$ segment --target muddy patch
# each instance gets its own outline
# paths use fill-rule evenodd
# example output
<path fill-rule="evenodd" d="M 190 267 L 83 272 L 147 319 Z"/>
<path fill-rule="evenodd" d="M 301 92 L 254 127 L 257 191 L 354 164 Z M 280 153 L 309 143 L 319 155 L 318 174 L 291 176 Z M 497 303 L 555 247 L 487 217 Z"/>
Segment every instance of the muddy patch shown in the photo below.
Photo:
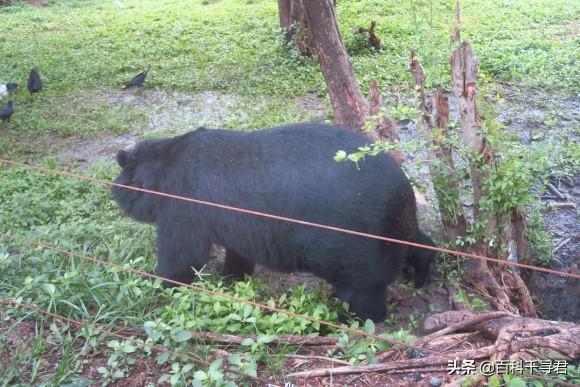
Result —
<path fill-rule="evenodd" d="M 140 139 L 180 134 L 201 126 L 218 127 L 231 118 L 233 114 L 238 114 L 241 99 L 235 96 L 210 92 L 205 92 L 191 95 L 180 93 L 168 93 L 152 90 L 138 90 L 120 91 L 109 93 L 98 89 L 90 92 L 94 99 L 103 100 L 111 106 L 122 106 L 139 111 L 146 117 L 144 122 L 136 124 L 130 132 L 120 135 L 109 135 L 96 137 L 75 137 L 63 138 L 55 136 L 48 136 L 43 140 L 44 144 L 52 149 L 52 153 L 59 162 L 84 169 L 99 161 L 112 162 L 118 150 L 128 148 L 136 144 Z"/>
<path fill-rule="evenodd" d="M 75 136 L 64 138 L 49 134 L 43 138 L 31 138 L 26 140 L 29 148 L 46 148 L 51 150 L 51 154 L 61 163 L 85 169 L 99 160 L 112 161 L 118 150 L 130 147 L 142 139 L 179 135 L 199 127 L 216 128 L 232 126 L 243 129 L 258 129 L 248 127 L 253 118 L 259 116 L 269 108 L 271 102 L 267 97 L 253 98 L 251 102 L 237 95 L 208 91 L 192 94 L 176 92 L 168 93 L 156 90 L 144 89 L 111 92 L 100 89 L 94 89 L 81 94 L 91 96 L 91 98 L 75 98 L 75 103 L 82 105 L 81 108 L 89 109 L 97 101 L 101 104 L 138 112 L 137 117 L 143 117 L 142 122 L 130 122 L 127 133 L 120 135 L 101 135 L 97 137 Z M 289 107 L 301 117 L 305 117 L 314 122 L 323 122 L 325 119 L 326 103 L 313 96 L 305 96 L 292 99 Z"/>
<path fill-rule="evenodd" d="M 548 94 L 541 89 L 520 89 L 506 85 L 503 89 L 504 97 L 495 106 L 500 121 L 506 125 L 506 129 L 518 136 L 522 144 L 530 148 L 544 147 L 550 145 L 556 149 L 566 143 L 577 143 L 580 139 L 580 98 Z M 566 207 L 557 206 L 543 214 L 545 228 L 553 241 L 553 258 L 549 265 L 553 269 L 566 272 L 578 270 L 580 263 L 580 227 L 578 210 L 580 203 L 580 175 L 563 178 L 559 174 L 550 178 L 551 184 L 558 189 L 556 193 L 548 191 L 542 196 L 542 202 L 566 203 Z M 548 319 L 580 322 L 580 287 L 578 280 L 539 272 L 534 272 L 527 284 L 532 294 L 536 298 L 538 311 L 544 317 Z"/>
<path fill-rule="evenodd" d="M 152 90 L 129 90 L 108 94 L 108 101 L 113 104 L 122 104 L 142 109 L 148 116 L 148 121 L 140 131 L 145 136 L 177 134 L 200 127 L 219 127 L 234 117 L 242 121 L 248 118 L 248 115 L 243 113 L 241 107 L 243 102 L 241 98 L 235 95 L 218 93 L 209 91 L 193 94 L 173 92 L 169 93 Z"/>
<path fill-rule="evenodd" d="M 552 237 L 554 246 L 554 256 L 549 267 L 555 270 L 580 274 L 580 218 L 578 210 L 580 205 L 580 176 L 577 175 L 574 179 L 554 180 L 554 185 L 562 195 L 565 202 L 573 204 L 577 207 L 556 207 L 552 210 L 545 213 L 544 218 L 545 227 Z M 576 322 L 580 322 L 580 285 L 579 280 L 541 272 L 534 272 L 528 284 L 530 291 L 537 296 L 537 306 L 542 316 L 548 319 Z M 544 201 L 554 201 L 553 199 L 544 197 Z"/>

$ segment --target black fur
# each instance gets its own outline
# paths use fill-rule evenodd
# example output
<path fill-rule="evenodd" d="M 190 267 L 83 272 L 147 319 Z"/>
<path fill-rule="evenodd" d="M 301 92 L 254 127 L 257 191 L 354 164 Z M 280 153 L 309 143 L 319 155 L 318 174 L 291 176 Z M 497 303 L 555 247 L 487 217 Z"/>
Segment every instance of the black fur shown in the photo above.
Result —
<path fill-rule="evenodd" d="M 351 162 L 336 163 L 333 158 L 337 150 L 352 152 L 369 142 L 367 138 L 351 131 L 324 125 L 298 124 L 247 133 L 216 129 L 210 130 L 202 128 L 178 137 L 141 142 L 132 150 L 119 152 L 118 161 L 123 170 L 114 182 L 339 227 L 411 241 L 423 238 L 417 226 L 415 198 L 410 183 L 400 168 L 390 156 L 382 154 L 359 162 L 358 166 Z M 251 274 L 256 263 L 281 272 L 310 271 L 335 286 L 337 297 L 350 304 L 350 310 L 362 318 L 381 319 L 385 317 L 386 286 L 396 279 L 408 255 L 426 257 L 420 254 L 409 254 L 409 247 L 317 228 L 249 215 L 115 187 L 112 195 L 124 211 L 135 219 L 157 224 L 158 274 L 178 281 L 189 282 L 193 280 L 193 268 L 199 269 L 208 261 L 211 243 L 226 247 L 225 274 L 235 277 Z"/>
<path fill-rule="evenodd" d="M 425 286 L 428 282 L 430 278 L 432 269 L 432 263 L 435 259 L 437 255 L 436 251 L 415 247 L 410 247 L 407 257 L 407 265 L 413 268 L 414 272 L 414 287 L 419 288 Z M 435 245 L 431 238 L 419 230 L 415 237 L 415 242 L 421 244 L 434 246 Z"/>

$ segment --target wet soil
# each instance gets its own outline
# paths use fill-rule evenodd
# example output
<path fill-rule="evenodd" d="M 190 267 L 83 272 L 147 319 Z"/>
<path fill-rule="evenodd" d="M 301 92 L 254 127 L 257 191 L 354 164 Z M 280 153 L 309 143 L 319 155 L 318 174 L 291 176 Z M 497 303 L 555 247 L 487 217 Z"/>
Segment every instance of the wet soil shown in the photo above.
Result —
<path fill-rule="evenodd" d="M 580 140 L 580 98 L 548 94 L 540 89 L 520 89 L 509 86 L 503 86 L 504 98 L 494 107 L 499 114 L 498 119 L 506 125 L 506 129 L 519 136 L 521 143 L 531 148 L 544 146 L 555 141 L 561 141 L 578 144 Z M 543 214 L 545 228 L 553 241 L 553 258 L 549 265 L 552 269 L 567 272 L 577 271 L 580 264 L 580 220 L 579 216 L 580 196 L 580 174 L 563 178 L 557 177 L 557 170 L 549 180 L 557 189 L 556 193 L 548 191 L 542 195 L 542 203 L 571 203 L 571 207 L 554 207 Z M 548 319 L 580 323 L 580 280 L 539 272 L 534 272 L 526 282 L 537 304 L 537 309 L 541 316 Z"/>
<path fill-rule="evenodd" d="M 146 117 L 142 124 L 133 124 L 130 132 L 120 135 L 99 135 L 98 137 L 74 136 L 64 138 L 51 134 L 42 137 L 18 138 L 27 144 L 30 149 L 48 149 L 59 163 L 84 169 L 99 161 L 109 162 L 113 161 L 118 150 L 129 148 L 141 139 L 178 135 L 199 127 L 220 128 L 233 121 L 238 122 L 244 125 L 251 120 L 251 116 L 266 109 L 268 101 L 266 97 L 256 99 L 251 106 L 238 95 L 208 91 L 191 94 L 175 92 L 168 93 L 149 89 L 122 90 L 110 92 L 98 88 L 86 91 L 85 95 L 91 95 L 90 99 L 77 98 L 75 102 L 86 105 L 87 110 L 96 99 L 103 104 L 137 110 Z M 296 111 L 301 113 L 311 121 L 320 123 L 324 120 L 325 104 L 312 96 L 294 97 L 290 102 Z"/>
<path fill-rule="evenodd" d="M 544 218 L 545 227 L 553 239 L 554 255 L 549 267 L 555 270 L 580 274 L 580 218 L 579 214 L 580 202 L 580 175 L 571 179 L 559 180 L 553 179 L 554 185 L 561 194 L 562 198 L 556 198 L 557 202 L 573 203 L 576 207 L 555 208 L 545 213 Z M 528 287 L 532 294 L 536 296 L 538 308 L 543 318 L 558 320 L 580 323 L 580 281 L 573 278 L 567 278 L 551 274 L 539 272 L 534 272 L 527 283 Z M 552 197 L 544 196 L 543 201 L 548 202 L 556 202 Z"/>

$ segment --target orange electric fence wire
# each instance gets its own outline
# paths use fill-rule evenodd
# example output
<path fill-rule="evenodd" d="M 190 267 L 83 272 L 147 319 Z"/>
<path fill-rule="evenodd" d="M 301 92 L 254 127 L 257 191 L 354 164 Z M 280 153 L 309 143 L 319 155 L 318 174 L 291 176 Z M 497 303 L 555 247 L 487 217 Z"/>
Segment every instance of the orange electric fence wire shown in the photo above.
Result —
<path fill-rule="evenodd" d="M 194 290 L 222 298 L 231 301 L 250 305 L 261 309 L 284 314 L 322 325 L 324 325 L 362 336 L 384 341 L 407 348 L 413 348 L 425 352 L 444 357 L 443 353 L 425 348 L 411 345 L 395 340 L 383 337 L 345 326 L 321 320 L 305 315 L 300 314 L 248 300 L 244 300 L 221 292 L 207 289 L 191 284 L 183 283 L 167 278 L 121 265 L 77 253 L 48 244 L 32 240 L 22 237 L 2 232 L 0 232 L 0 236 L 19 241 L 63 254 L 71 255 L 91 262 L 113 267 L 125 271 L 132 272 L 139 275 L 172 283 L 178 285 L 190 288 Z"/>
<path fill-rule="evenodd" d="M 580 279 L 580 274 L 563 272 L 551 269 L 494 258 L 433 246 L 425 245 L 407 241 L 370 234 L 342 228 L 311 222 L 276 215 L 262 212 L 245 209 L 227 205 L 160 192 L 141 188 L 123 185 L 103 180 L 75 174 L 69 172 L 54 170 L 33 165 L 21 163 L 4 159 L 0 159 L 0 163 L 3 163 L 27 169 L 37 170 L 45 173 L 61 175 L 91 182 L 124 188 L 174 199 L 187 201 L 192 203 L 215 207 L 237 212 L 279 220 L 343 233 L 380 240 L 387 242 L 402 244 L 470 258 L 484 260 L 512 266 L 534 270 L 571 278 Z"/>
<path fill-rule="evenodd" d="M 212 364 L 201 359 L 196 358 L 189 355 L 173 351 L 159 345 L 141 342 L 130 337 L 122 335 L 118 333 L 110 331 L 92 324 L 76 320 L 44 310 L 33 305 L 25 304 L 13 299 L 5 299 L 0 299 L 0 303 L 13 305 L 23 307 L 38 312 L 56 319 L 62 321 L 77 325 L 81 327 L 93 329 L 98 332 L 124 340 L 128 340 L 143 348 L 150 348 L 177 356 L 190 361 L 195 364 L 207 366 Z M 226 368 L 225 366 L 225 371 L 234 373 L 244 377 L 260 381 L 264 383 L 269 383 L 270 381 L 266 379 L 245 374 L 239 371 Z"/>

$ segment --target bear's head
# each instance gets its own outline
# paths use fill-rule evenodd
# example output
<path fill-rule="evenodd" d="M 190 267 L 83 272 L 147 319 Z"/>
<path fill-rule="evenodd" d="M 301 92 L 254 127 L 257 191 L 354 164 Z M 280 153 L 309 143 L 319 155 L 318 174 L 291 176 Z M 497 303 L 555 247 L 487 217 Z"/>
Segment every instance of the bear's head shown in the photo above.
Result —
<path fill-rule="evenodd" d="M 163 192 L 162 182 L 165 165 L 164 159 L 166 140 L 150 140 L 139 143 L 132 149 L 119 151 L 117 155 L 117 161 L 122 170 L 119 176 L 115 179 L 114 183 L 139 189 Z M 154 223 L 160 210 L 162 200 L 161 196 L 134 189 L 115 186 L 111 190 L 114 199 L 126 214 L 139 221 L 150 223 Z"/>

